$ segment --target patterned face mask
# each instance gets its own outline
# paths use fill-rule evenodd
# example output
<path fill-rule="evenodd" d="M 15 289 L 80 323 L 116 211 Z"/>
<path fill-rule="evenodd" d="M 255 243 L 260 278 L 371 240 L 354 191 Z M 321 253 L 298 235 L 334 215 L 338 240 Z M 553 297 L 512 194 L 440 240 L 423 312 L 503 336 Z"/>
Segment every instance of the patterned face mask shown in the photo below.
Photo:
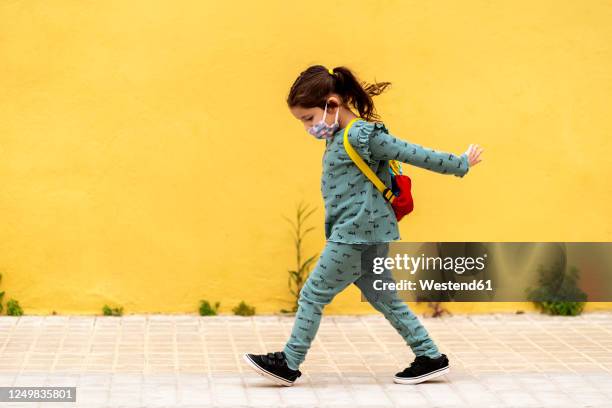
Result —
<path fill-rule="evenodd" d="M 312 135 L 318 139 L 328 139 L 332 137 L 335 132 L 339 127 L 338 117 L 339 111 L 339 107 L 337 110 L 334 123 L 330 125 L 327 124 L 325 120 L 327 111 L 327 103 L 326 101 L 324 113 L 322 120 L 308 129 L 308 133 Z"/>

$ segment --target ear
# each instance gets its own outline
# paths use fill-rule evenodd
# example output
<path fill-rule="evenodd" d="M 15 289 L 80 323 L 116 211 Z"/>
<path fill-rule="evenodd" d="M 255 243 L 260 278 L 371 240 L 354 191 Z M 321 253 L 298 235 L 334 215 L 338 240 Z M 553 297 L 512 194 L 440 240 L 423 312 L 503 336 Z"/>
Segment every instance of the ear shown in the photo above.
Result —
<path fill-rule="evenodd" d="M 338 96 L 334 94 L 334 95 L 328 97 L 327 102 L 329 108 L 338 108 L 341 106 L 341 102 L 339 97 Z"/>

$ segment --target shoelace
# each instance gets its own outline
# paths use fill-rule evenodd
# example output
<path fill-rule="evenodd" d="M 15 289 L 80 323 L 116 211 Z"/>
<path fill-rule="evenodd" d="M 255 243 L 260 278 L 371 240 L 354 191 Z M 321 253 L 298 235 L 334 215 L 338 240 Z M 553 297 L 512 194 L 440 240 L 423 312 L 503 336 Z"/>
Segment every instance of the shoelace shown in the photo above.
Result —
<path fill-rule="evenodd" d="M 284 356 L 282 352 L 271 352 L 269 353 L 268 353 L 264 356 L 262 358 L 266 364 L 278 366 L 282 366 L 285 364 L 285 360 Z"/>
<path fill-rule="evenodd" d="M 414 370 L 412 369 L 416 370 L 419 368 L 424 366 L 429 360 L 429 358 L 425 356 L 417 356 L 413 362 L 411 363 L 409 367 L 404 370 L 406 372 Z"/>

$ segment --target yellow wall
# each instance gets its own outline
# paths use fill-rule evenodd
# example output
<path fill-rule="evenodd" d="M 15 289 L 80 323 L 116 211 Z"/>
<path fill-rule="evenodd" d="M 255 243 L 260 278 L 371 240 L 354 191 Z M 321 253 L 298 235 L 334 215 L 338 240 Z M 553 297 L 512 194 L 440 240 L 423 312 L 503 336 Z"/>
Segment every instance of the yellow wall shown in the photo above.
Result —
<path fill-rule="evenodd" d="M 389 80 L 393 89 L 376 99 L 379 110 L 393 135 L 430 147 L 462 154 L 471 142 L 485 146 L 484 161 L 462 179 L 410 167 L 417 209 L 400 224 L 403 241 L 611 241 L 611 141 L 612 6 L 609 2 L 547 1 L 311 1 L 301 6 L 283 1 L 239 2 L 199 1 L 0 1 L 0 271 L 4 276 L 1 288 L 19 301 L 27 313 L 99 313 L 103 304 L 123 305 L 126 312 L 196 312 L 199 299 L 221 300 L 223 313 L 242 300 L 256 306 L 259 313 L 271 313 L 288 306 L 286 270 L 293 265 L 293 251 L 288 226 L 281 216 L 292 216 L 296 202 L 304 200 L 319 208 L 311 222 L 317 228 L 306 243 L 309 254 L 323 248 L 323 204 L 319 188 L 320 166 L 324 144 L 307 135 L 285 106 L 285 95 L 299 71 L 314 63 L 351 66 L 363 80 Z M 353 288 L 335 298 L 326 313 L 360 313 L 373 311 Z M 528 310 L 529 304 L 452 304 L 451 311 Z"/>

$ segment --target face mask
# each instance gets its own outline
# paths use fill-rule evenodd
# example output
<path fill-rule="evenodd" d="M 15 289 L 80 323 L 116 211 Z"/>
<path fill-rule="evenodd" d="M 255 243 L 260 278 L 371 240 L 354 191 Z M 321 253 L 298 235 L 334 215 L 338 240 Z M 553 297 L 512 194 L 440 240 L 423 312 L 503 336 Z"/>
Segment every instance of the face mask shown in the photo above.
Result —
<path fill-rule="evenodd" d="M 308 133 L 312 135 L 318 139 L 327 139 L 331 138 L 339 127 L 338 117 L 339 107 L 337 110 L 334 123 L 330 125 L 327 124 L 325 120 L 327 111 L 327 101 L 326 103 L 324 113 L 322 120 L 308 129 Z"/>

